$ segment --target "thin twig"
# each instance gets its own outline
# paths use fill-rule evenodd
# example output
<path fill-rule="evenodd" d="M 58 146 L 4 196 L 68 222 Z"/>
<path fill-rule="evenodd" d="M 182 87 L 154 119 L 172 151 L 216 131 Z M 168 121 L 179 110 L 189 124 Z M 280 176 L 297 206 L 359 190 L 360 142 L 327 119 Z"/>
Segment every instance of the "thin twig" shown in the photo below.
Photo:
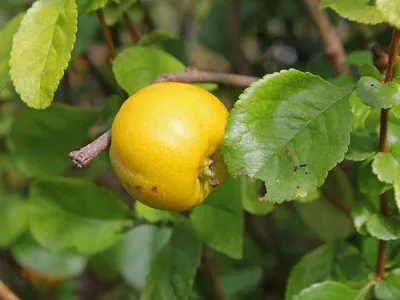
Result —
<path fill-rule="evenodd" d="M 384 82 L 385 83 L 391 82 L 393 79 L 394 71 L 400 39 L 400 31 L 394 28 L 392 36 L 389 53 L 388 64 Z M 379 240 L 378 257 L 376 275 L 377 281 L 385 279 L 385 271 L 387 251 L 387 241 Z M 381 109 L 380 132 L 379 151 L 386 153 L 387 149 L 388 123 L 389 111 L 388 109 Z M 389 214 L 389 210 L 388 197 L 387 192 L 380 195 L 380 211 L 383 216 L 387 216 Z"/>
<path fill-rule="evenodd" d="M 336 75 L 337 74 L 346 73 L 350 73 L 350 68 L 346 64 L 346 53 L 340 40 L 334 28 L 331 24 L 327 15 L 324 11 L 320 10 L 318 0 L 301 0 L 304 4 L 307 9 L 310 16 L 317 30 L 323 45 L 324 54 L 326 55 Z"/>
<path fill-rule="evenodd" d="M 245 87 L 249 86 L 250 84 L 259 79 L 260 78 L 250 76 L 233 74 L 225 73 L 221 73 L 201 71 L 196 69 L 190 68 L 187 71 L 179 73 L 173 73 L 162 75 L 157 76 L 153 82 L 172 82 L 197 83 L 216 83 L 228 85 L 232 86 Z"/>
<path fill-rule="evenodd" d="M 237 66 L 240 74 L 249 74 L 249 66 L 245 55 L 243 51 L 241 46 L 240 17 L 240 0 L 231 0 L 229 10 L 229 26 L 230 38 L 232 43 L 233 49 L 232 49 L 237 62 Z"/>
<path fill-rule="evenodd" d="M 103 9 L 98 9 L 96 12 L 99 22 L 103 32 L 104 37 L 105 37 L 108 48 L 110 52 L 110 55 L 112 59 L 115 59 L 116 55 L 116 50 L 115 45 L 113 41 L 109 30 L 106 24 L 104 14 L 102 10 Z"/>
<path fill-rule="evenodd" d="M 132 42 L 135 44 L 142 39 L 142 35 L 140 31 L 135 25 L 132 21 L 128 14 L 125 12 L 124 14 L 123 12 L 123 17 L 127 23 L 130 30 Z"/>
<path fill-rule="evenodd" d="M 351 223 L 353 222 L 350 208 L 336 197 L 332 192 L 325 188 L 321 188 L 321 193 L 324 197 L 327 200 L 336 208 L 342 212 L 348 218 Z"/>
<path fill-rule="evenodd" d="M 216 275 L 213 264 L 210 258 L 205 249 L 203 249 L 202 258 L 203 266 L 205 271 L 209 277 L 211 282 L 211 284 L 214 290 L 218 300 L 227 300 L 227 298 L 224 293 Z"/>
<path fill-rule="evenodd" d="M 20 298 L 15 295 L 0 279 L 0 300 L 20 300 Z"/>
<path fill-rule="evenodd" d="M 248 86 L 259 78 L 247 76 L 231 74 L 206 72 L 200 71 L 193 69 L 189 69 L 187 72 L 162 75 L 155 78 L 154 82 L 161 82 L 176 81 L 189 83 L 198 82 L 211 82 L 243 87 Z M 79 150 L 70 152 L 69 156 L 76 165 L 81 168 L 88 164 L 111 144 L 111 130 L 109 130 L 89 144 Z"/>

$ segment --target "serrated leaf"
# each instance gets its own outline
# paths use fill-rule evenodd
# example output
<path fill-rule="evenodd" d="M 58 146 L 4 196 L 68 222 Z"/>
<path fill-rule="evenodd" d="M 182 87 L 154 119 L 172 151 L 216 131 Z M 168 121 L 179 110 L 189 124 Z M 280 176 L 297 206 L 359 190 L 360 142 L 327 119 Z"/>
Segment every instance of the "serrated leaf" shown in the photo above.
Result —
<path fill-rule="evenodd" d="M 135 205 L 135 212 L 138 218 L 147 220 L 147 221 L 152 223 L 161 222 L 165 222 L 169 221 L 176 222 L 180 221 L 185 218 L 179 214 L 180 213 L 170 211 L 154 209 L 136 200 Z"/>
<path fill-rule="evenodd" d="M 385 279 L 384 280 L 377 283 L 374 288 L 376 298 L 380 300 L 395 300 L 400 299 L 400 268 L 391 271 L 387 274 Z"/>
<path fill-rule="evenodd" d="M 329 7 L 339 14 L 341 16 L 352 21 L 355 21 L 359 23 L 370 24 L 376 24 L 380 23 L 385 22 L 385 19 L 381 12 L 376 9 L 375 6 L 368 5 L 368 1 L 362 0 L 354 0 L 350 1 L 346 0 L 320 0 L 320 8 L 325 8 Z"/>
<path fill-rule="evenodd" d="M 383 76 L 377 68 L 373 65 L 368 63 L 369 64 L 365 64 L 365 63 L 359 66 L 359 72 L 361 77 L 365 76 L 374 78 L 378 80 L 380 80 L 382 77 Z"/>
<path fill-rule="evenodd" d="M 359 188 L 362 193 L 367 194 L 379 195 L 386 191 L 387 185 L 383 182 L 378 179 L 376 174 L 373 172 L 372 167 L 373 159 L 370 159 L 363 161 L 357 166 L 357 170 L 358 184 Z"/>
<path fill-rule="evenodd" d="M 351 105 L 351 108 L 353 116 L 352 127 L 354 131 L 358 130 L 363 132 L 366 126 L 365 123 L 370 113 L 370 112 L 374 109 L 369 106 L 365 105 L 357 95 L 356 91 L 353 91 L 350 96 L 349 101 Z"/>
<path fill-rule="evenodd" d="M 7 247 L 19 237 L 27 228 L 27 215 L 26 202 L 18 196 L 14 195 L 2 195 L 0 192 L 0 247 Z"/>
<path fill-rule="evenodd" d="M 362 286 L 369 280 L 369 275 L 374 271 L 368 269 L 361 255 L 356 248 L 342 242 L 336 243 L 331 242 L 320 247 L 306 254 L 302 258 L 293 268 L 290 274 L 285 294 L 285 300 L 291 300 L 303 290 L 309 287 L 313 284 L 323 282 L 327 280 L 339 280 L 354 288 Z M 356 262 L 353 264 L 349 267 L 350 262 Z"/>
<path fill-rule="evenodd" d="M 395 240 L 400 238 L 400 220 L 396 217 L 387 217 L 377 214 L 373 214 L 366 223 L 367 229 L 370 234 L 375 237 L 382 240 Z"/>
<path fill-rule="evenodd" d="M 23 17 L 25 13 L 20 13 L 7 23 L 5 27 L 1 29 L 0 34 L 0 92 L 4 87 L 8 83 L 10 79 L 9 72 L 9 66 L 10 54 L 12 46 L 12 42 L 14 34 L 16 33 Z"/>
<path fill-rule="evenodd" d="M 63 178 L 37 180 L 30 187 L 29 227 L 36 240 L 45 247 L 51 250 L 60 252 L 66 251 L 83 255 L 90 255 L 103 251 L 121 239 L 124 229 L 124 224 L 129 218 L 129 210 L 119 198 L 108 190 L 82 180 Z"/>
<path fill-rule="evenodd" d="M 116 250 L 117 264 L 124 279 L 128 283 L 135 289 L 142 290 L 145 285 L 146 278 L 149 272 L 150 265 L 153 259 L 160 250 L 167 244 L 171 237 L 172 233 L 172 229 L 168 228 L 161 228 L 151 225 L 142 225 L 133 229 L 125 235 L 123 239 L 116 245 Z"/>
<path fill-rule="evenodd" d="M 40 109 L 47 108 L 51 103 L 55 92 L 71 57 L 70 52 L 72 51 L 77 29 L 77 8 L 74 0 L 37 0 L 26 13 L 13 40 L 10 63 L 10 74 L 16 90 L 20 95 L 22 100 L 30 107 Z"/>
<path fill-rule="evenodd" d="M 379 138 L 377 134 L 373 133 L 369 133 L 365 131 L 360 132 L 358 131 L 353 131 L 351 134 L 351 139 L 350 144 L 348 150 L 345 155 L 345 159 L 355 161 L 362 161 L 369 158 L 374 155 L 377 151 Z"/>
<path fill-rule="evenodd" d="M 390 82 L 383 85 L 379 80 L 372 77 L 364 76 L 357 82 L 357 94 L 360 98 L 364 104 L 377 108 L 389 108 L 400 104 L 400 85 L 396 82 Z"/>
<path fill-rule="evenodd" d="M 36 272 L 44 276 L 62 278 L 66 278 L 76 276 L 82 273 L 86 265 L 86 261 L 83 257 L 74 255 L 64 254 L 53 252 L 40 246 L 32 237 L 30 234 L 26 234 L 11 247 L 11 251 L 14 258 L 20 266 Z"/>
<path fill-rule="evenodd" d="M 397 182 L 394 182 L 393 186 L 395 199 L 396 205 L 399 211 L 400 211 L 400 181 L 395 181 Z"/>
<path fill-rule="evenodd" d="M 380 181 L 388 183 L 392 183 L 400 179 L 400 162 L 390 153 L 385 153 L 379 152 L 381 153 L 376 154 L 374 161 L 372 165 L 373 171 L 378 177 Z"/>
<path fill-rule="evenodd" d="M 194 281 L 197 268 L 199 267 L 201 254 L 201 244 L 187 221 L 178 225 L 174 228 L 172 236 L 168 244 L 162 248 L 153 260 L 148 277 L 140 298 L 142 300 L 184 300 L 189 298 Z"/>
<path fill-rule="evenodd" d="M 86 14 L 88 14 L 98 9 L 102 8 L 107 4 L 108 0 L 76 0 L 77 7 L 79 15 Z"/>
<path fill-rule="evenodd" d="M 11 132 L 8 137 L 7 141 L 12 153 L 15 157 L 20 168 L 27 176 L 36 176 L 57 175 L 62 173 L 67 170 L 71 163 L 68 153 L 74 149 L 79 148 L 87 135 L 89 127 L 93 124 L 98 114 L 95 110 L 81 109 L 58 103 L 54 103 L 51 107 L 45 110 L 34 110 L 26 108 L 20 111 L 15 118 Z"/>
<path fill-rule="evenodd" d="M 400 29 L 400 4 L 398 1 L 394 0 L 376 0 L 376 7 L 378 11 L 380 11 L 388 23 L 397 28 Z"/>
<path fill-rule="evenodd" d="M 357 231 L 361 234 L 366 235 L 368 232 L 366 227 L 366 223 L 369 219 L 374 213 L 378 213 L 378 209 L 371 204 L 367 195 L 360 194 L 362 195 L 358 196 L 360 197 L 359 201 L 358 201 L 352 206 L 351 213 L 353 219 L 353 223 Z M 376 199 L 380 198 L 377 194 Z"/>
<path fill-rule="evenodd" d="M 352 90 L 339 88 L 323 80 L 319 77 L 292 69 L 266 76 L 256 82 L 246 89 L 231 111 L 224 139 L 222 152 L 231 174 L 237 175 L 243 173 L 265 181 L 267 188 L 267 194 L 264 199 L 269 202 L 280 202 L 303 196 L 321 186 L 330 170 L 344 158 L 344 154 L 350 141 L 351 118 L 351 109 L 347 98 Z M 299 172 L 294 170 L 301 165 Z"/>
<path fill-rule="evenodd" d="M 270 213 L 274 209 L 274 205 L 261 200 L 260 195 L 260 189 L 263 183 L 259 180 L 251 180 L 245 176 L 241 176 L 241 193 L 242 203 L 244 210 L 252 214 L 257 215 L 264 215 Z"/>
<path fill-rule="evenodd" d="M 297 295 L 292 299 L 297 300 L 324 299 L 335 300 L 354 300 L 354 298 L 357 294 L 357 290 L 350 288 L 342 283 L 338 282 L 329 281 L 325 281 L 325 282 L 314 284 L 307 288 L 303 290 Z"/>
<path fill-rule="evenodd" d="M 211 194 L 207 200 L 192 210 L 190 217 L 192 223 L 199 238 L 210 247 L 233 258 L 238 259 L 242 258 L 243 244 L 243 210 L 241 200 L 241 192 L 240 179 L 230 179 L 221 186 L 218 190 Z"/>
<path fill-rule="evenodd" d="M 162 74 L 174 72 L 182 72 L 186 69 L 182 62 L 181 62 L 171 55 L 155 47 L 141 46 L 134 47 L 130 47 L 122 51 L 113 62 L 113 71 L 118 84 L 131 95 L 135 93 L 142 88 L 152 83 L 155 77 Z"/>
<path fill-rule="evenodd" d="M 106 21 L 106 24 L 109 26 L 113 25 L 117 22 L 118 22 L 122 14 L 130 8 L 132 4 L 136 2 L 136 0 L 120 0 L 118 3 L 114 2 L 115 3 L 112 2 L 108 3 L 106 7 L 103 9 Z"/>
<path fill-rule="evenodd" d="M 350 207 L 355 203 L 355 198 L 354 191 L 350 182 L 343 171 L 337 168 L 331 171 L 323 187 L 322 196 L 318 201 L 314 201 L 307 203 L 300 203 L 296 201 L 295 206 L 301 218 L 319 238 L 325 241 L 329 241 L 345 239 L 353 230 L 353 226 L 349 221 L 348 217 L 341 212 L 329 202 L 326 198 L 328 194 L 338 198 L 342 202 Z"/>

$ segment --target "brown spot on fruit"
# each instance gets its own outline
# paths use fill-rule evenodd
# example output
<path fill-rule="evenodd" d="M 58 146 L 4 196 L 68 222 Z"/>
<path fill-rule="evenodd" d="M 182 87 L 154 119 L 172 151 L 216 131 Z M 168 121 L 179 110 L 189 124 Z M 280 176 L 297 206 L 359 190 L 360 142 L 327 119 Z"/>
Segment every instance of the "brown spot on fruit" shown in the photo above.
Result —
<path fill-rule="evenodd" d="M 151 192 L 156 193 L 157 193 L 157 188 L 155 185 L 153 188 L 152 186 Z"/>
<path fill-rule="evenodd" d="M 135 186 L 136 191 L 137 190 L 140 190 L 142 188 L 139 186 Z"/>

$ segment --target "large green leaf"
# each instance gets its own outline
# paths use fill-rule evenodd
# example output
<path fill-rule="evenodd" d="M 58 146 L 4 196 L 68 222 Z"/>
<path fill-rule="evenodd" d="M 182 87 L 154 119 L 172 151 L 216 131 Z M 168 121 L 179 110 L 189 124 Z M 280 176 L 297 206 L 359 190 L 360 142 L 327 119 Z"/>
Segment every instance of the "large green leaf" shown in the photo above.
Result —
<path fill-rule="evenodd" d="M 396 0 L 376 0 L 376 7 L 383 15 L 388 22 L 389 23 L 393 26 L 399 29 L 400 29 L 400 3 Z"/>
<path fill-rule="evenodd" d="M 398 268 L 393 270 L 389 272 L 384 280 L 379 282 L 375 285 L 375 295 L 377 299 L 382 300 L 395 300 L 400 299 L 400 269 Z"/>
<path fill-rule="evenodd" d="M 353 288 L 357 288 L 362 286 L 368 282 L 369 276 L 373 271 L 368 268 L 361 255 L 356 248 L 348 245 L 342 242 L 336 243 L 332 242 L 324 245 L 306 254 L 295 266 L 291 272 L 286 289 L 285 299 L 288 300 L 296 299 L 295 296 L 305 289 L 316 283 L 320 283 L 329 280 L 338 280 Z"/>
<path fill-rule="evenodd" d="M 9 63 L 10 55 L 12 44 L 13 37 L 19 26 L 24 15 L 24 13 L 21 13 L 16 16 L 10 21 L 9 21 L 5 27 L 1 29 L 0 34 L 0 92 L 7 83 L 8 83 L 10 79 L 9 72 Z"/>
<path fill-rule="evenodd" d="M 143 219 L 144 219 L 149 222 L 153 223 L 160 222 L 166 222 L 170 221 L 175 222 L 182 220 L 184 217 L 179 214 L 180 213 L 165 210 L 161 210 L 152 208 L 144 204 L 139 201 L 135 201 L 135 212 L 138 218 Z"/>
<path fill-rule="evenodd" d="M 370 24 L 376 24 L 384 22 L 385 18 L 380 11 L 376 10 L 375 6 L 369 4 L 369 1 L 363 0 L 350 0 L 352 1 L 344 0 L 320 0 L 320 8 L 325 8 L 329 7 L 338 13 L 339 15 L 352 21 L 355 21 L 359 23 Z"/>
<path fill-rule="evenodd" d="M 231 179 L 223 184 L 218 190 L 211 194 L 207 200 L 192 210 L 190 217 L 192 223 L 199 238 L 210 247 L 231 257 L 238 259 L 242 257 L 243 245 L 243 212 L 241 200 L 241 186 L 240 179 Z"/>
<path fill-rule="evenodd" d="M 382 240 L 394 240 L 400 238 L 400 219 L 396 217 L 386 217 L 379 214 L 373 214 L 368 220 L 366 224 L 368 232 L 373 236 Z"/>
<path fill-rule="evenodd" d="M 17 91 L 20 95 L 22 100 L 30 107 L 41 109 L 47 108 L 51 103 L 55 92 L 71 57 L 70 53 L 73 48 L 77 26 L 77 10 L 75 0 L 37 0 L 27 12 L 23 18 L 20 26 L 13 40 L 10 63 L 10 75 Z"/>
<path fill-rule="evenodd" d="M 51 107 L 45 110 L 34 110 L 26 108 L 20 111 L 17 115 L 10 134 L 8 138 L 8 143 L 21 169 L 26 175 L 31 176 L 57 175 L 67 170 L 71 163 L 67 153 L 81 146 L 83 141 L 87 137 L 88 130 L 97 117 L 98 113 L 92 110 L 84 109 L 80 109 L 70 106 L 62 104 L 54 103 Z"/>
<path fill-rule="evenodd" d="M 304 222 L 313 230 L 317 237 L 325 241 L 330 241 L 344 239 L 352 232 L 353 227 L 347 216 L 341 212 L 329 202 L 328 203 L 327 197 L 335 197 L 344 204 L 350 207 L 355 203 L 355 195 L 351 183 L 344 172 L 337 168 L 331 171 L 323 187 L 322 197 L 318 201 L 314 201 L 307 203 L 302 203 L 296 202 L 296 208 Z"/>
<path fill-rule="evenodd" d="M 235 104 L 230 114 L 226 134 L 223 141 L 223 155 L 231 174 L 239 174 L 244 173 L 252 177 L 258 178 L 266 182 L 267 192 L 265 199 L 269 202 L 280 202 L 303 196 L 319 187 L 324 181 L 328 172 L 339 162 L 343 159 L 349 143 L 352 117 L 348 97 L 351 91 L 336 87 L 317 76 L 291 69 L 268 75 L 248 87 Z"/>
<path fill-rule="evenodd" d="M 314 284 L 307 288 L 303 290 L 297 295 L 292 299 L 297 300 L 326 299 L 333 300 L 353 300 L 357 294 L 357 290 L 350 288 L 342 283 L 330 281 L 325 281 L 325 282 Z"/>
<path fill-rule="evenodd" d="M 87 14 L 92 12 L 103 7 L 107 4 L 108 0 L 76 0 L 76 2 L 79 14 Z"/>
<path fill-rule="evenodd" d="M 118 83 L 130 96 L 142 88 L 152 83 L 156 76 L 162 74 L 174 72 L 182 72 L 186 69 L 182 62 L 181 62 L 171 55 L 155 47 L 143 46 L 138 46 L 134 47 L 130 47 L 122 51 L 113 62 L 113 72 Z"/>
<path fill-rule="evenodd" d="M 84 257 L 73 255 L 56 253 L 42 247 L 34 240 L 30 234 L 26 234 L 20 239 L 11 248 L 13 256 L 20 266 L 27 268 L 45 276 L 52 277 L 71 277 L 79 275 L 83 272 L 86 265 L 86 261 Z"/>
<path fill-rule="evenodd" d="M 270 213 L 274 209 L 274 205 L 261 200 L 263 199 L 260 196 L 260 190 L 262 187 L 262 181 L 250 179 L 245 176 L 241 176 L 241 194 L 243 209 L 248 212 L 255 215 L 264 215 Z"/>
<path fill-rule="evenodd" d="M 357 94 L 360 98 L 364 104 L 377 108 L 389 108 L 400 104 L 400 84 L 396 82 L 391 82 L 383 84 L 377 79 L 372 77 L 366 76 L 362 76 L 357 83 Z"/>
<path fill-rule="evenodd" d="M 94 254 L 104 250 L 117 242 L 122 237 L 125 222 L 129 219 L 129 210 L 118 197 L 106 189 L 82 180 L 63 178 L 36 181 L 30 188 L 29 226 L 32 233 L 39 243 L 45 247 L 54 251 L 67 251 L 84 255 Z"/>
<path fill-rule="evenodd" d="M 201 243 L 196 236 L 188 222 L 183 222 L 175 227 L 171 238 L 168 244 L 161 249 L 152 262 L 145 286 L 140 298 L 142 300 L 184 300 L 189 298 L 195 278 L 196 271 L 200 263 L 201 251 Z"/>
<path fill-rule="evenodd" d="M 0 192 L 0 247 L 4 247 L 8 246 L 27 229 L 27 216 L 26 201 L 15 195 L 2 195 Z"/>
<path fill-rule="evenodd" d="M 159 251 L 162 248 L 167 244 L 172 234 L 172 229 L 168 228 L 158 228 L 152 225 L 143 225 L 135 228 L 128 232 L 120 242 L 116 246 L 116 250 L 117 264 L 124 279 L 136 289 L 141 290 L 144 286 L 152 260 Z"/>

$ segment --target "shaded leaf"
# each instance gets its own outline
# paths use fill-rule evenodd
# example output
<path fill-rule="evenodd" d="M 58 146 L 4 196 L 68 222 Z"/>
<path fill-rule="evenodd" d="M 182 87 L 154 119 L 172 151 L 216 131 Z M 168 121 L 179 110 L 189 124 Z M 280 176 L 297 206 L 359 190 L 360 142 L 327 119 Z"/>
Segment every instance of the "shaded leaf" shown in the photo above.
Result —
<path fill-rule="evenodd" d="M 394 0 L 376 0 L 376 7 L 378 11 L 380 11 L 388 23 L 397 28 L 400 29 L 400 4 L 398 1 Z"/>
<path fill-rule="evenodd" d="M 264 199 L 269 202 L 280 202 L 303 196 L 321 186 L 330 170 L 340 161 L 344 158 L 344 154 L 350 141 L 351 113 L 348 97 L 351 91 L 337 87 L 323 80 L 319 77 L 292 69 L 268 75 L 254 83 L 242 94 L 231 111 L 224 139 L 222 152 L 231 174 L 237 175 L 244 173 L 252 177 L 258 178 L 266 182 L 268 192 Z M 303 166 L 300 171 L 295 172 L 295 167 Z"/>
<path fill-rule="evenodd" d="M 52 277 L 72 277 L 81 274 L 86 266 L 86 261 L 83 257 L 74 255 L 64 254 L 53 252 L 40 246 L 32 237 L 30 234 L 26 234 L 15 244 L 11 248 L 13 256 L 20 266 L 27 268 L 45 276 Z"/>
<path fill-rule="evenodd" d="M 252 214 L 257 215 L 264 215 L 270 213 L 274 209 L 274 205 L 261 200 L 260 195 L 260 190 L 263 183 L 259 180 L 250 180 L 245 176 L 241 176 L 241 193 L 242 203 L 244 210 Z"/>
<path fill-rule="evenodd" d="M 365 63 L 359 66 L 359 72 L 361 77 L 366 76 L 374 78 L 378 80 L 380 80 L 382 77 L 383 76 L 379 70 L 373 65 L 368 63 Z"/>
<path fill-rule="evenodd" d="M 150 271 L 143 291 L 140 298 L 142 300 L 184 300 L 189 298 L 197 269 L 199 267 L 201 254 L 201 244 L 188 222 L 184 222 L 175 227 L 171 238 L 167 245 L 163 247 L 153 260 L 151 264 Z"/>
<path fill-rule="evenodd" d="M 345 159 L 349 160 L 358 161 L 362 161 L 369 158 L 377 152 L 379 138 L 377 134 L 373 133 L 373 134 L 363 131 L 362 132 L 356 131 L 351 132 L 351 139 L 350 144 L 348 150 L 345 155 Z"/>
<path fill-rule="evenodd" d="M 135 212 L 138 218 L 147 220 L 148 221 L 152 223 L 161 222 L 165 222 L 169 221 L 176 222 L 180 221 L 185 218 L 179 214 L 180 213 L 170 211 L 155 209 L 148 206 L 144 204 L 139 201 L 135 201 Z"/>
<path fill-rule="evenodd" d="M 113 72 L 118 83 L 130 96 L 142 88 L 152 83 L 156 76 L 162 74 L 174 72 L 182 72 L 186 69 L 182 62 L 181 62 L 171 55 L 155 47 L 144 46 L 128 47 L 121 52 L 113 62 Z"/>
<path fill-rule="evenodd" d="M 12 42 L 15 32 L 17 32 L 19 26 L 24 15 L 24 13 L 19 13 L 21 14 L 16 15 L 13 19 L 9 21 L 5 27 L 1 29 L 0 34 L 0 92 L 7 83 L 8 83 L 10 79 L 9 70 L 9 64 L 10 54 L 12 46 Z"/>
<path fill-rule="evenodd" d="M 373 236 L 382 240 L 395 240 L 400 238 L 400 220 L 395 217 L 387 217 L 377 214 L 373 214 L 368 220 L 366 224 L 368 232 Z"/>
<path fill-rule="evenodd" d="M 364 76 L 357 82 L 357 94 L 360 98 L 364 104 L 377 108 L 389 108 L 400 104 L 400 85 L 396 82 L 391 82 L 383 84 L 377 79 L 372 77 Z"/>
<path fill-rule="evenodd" d="M 384 22 L 385 20 L 384 16 L 375 7 L 368 4 L 368 1 L 362 0 L 354 0 L 350 1 L 344 0 L 320 0 L 320 8 L 325 8 L 329 7 L 339 14 L 339 15 L 352 21 L 355 21 L 359 23 L 370 24 L 376 24 Z"/>
<path fill-rule="evenodd" d="M 102 251 L 113 245 L 122 237 L 125 222 L 129 217 L 129 211 L 119 198 L 108 190 L 82 180 L 62 178 L 35 181 L 31 186 L 30 191 L 31 204 L 29 211 L 30 218 L 29 225 L 35 239 L 43 246 L 51 250 L 60 252 L 65 251 L 86 255 L 94 254 Z"/>
<path fill-rule="evenodd" d="M 217 190 L 210 195 L 206 201 L 192 210 L 190 217 L 195 230 L 199 238 L 210 247 L 231 257 L 237 259 L 242 258 L 243 242 L 243 212 L 241 200 L 241 187 L 240 179 L 231 179 L 226 182 Z"/>
<path fill-rule="evenodd" d="M 37 0 L 26 13 L 17 32 L 14 36 L 11 54 L 10 65 L 10 74 L 16 90 L 20 95 L 22 100 L 30 107 L 41 109 L 47 108 L 51 103 L 55 92 L 71 57 L 70 53 L 73 48 L 77 26 L 77 12 L 76 5 L 74 0 Z"/>
<path fill-rule="evenodd" d="M 81 109 L 58 103 L 54 103 L 51 107 L 45 110 L 22 109 L 16 116 L 10 135 L 8 137 L 8 143 L 11 149 L 12 153 L 16 158 L 18 164 L 21 169 L 26 175 L 31 176 L 57 175 L 67 170 L 71 163 L 68 153 L 72 150 L 80 147 L 87 135 L 89 128 L 96 119 L 98 112 L 91 110 Z"/>
<path fill-rule="evenodd" d="M 375 296 L 380 300 L 395 300 L 400 299 L 400 270 L 399 268 L 391 271 L 387 274 L 385 279 L 384 280 L 377 283 L 374 290 L 375 292 Z"/>
<path fill-rule="evenodd" d="M 95 11 L 100 8 L 102 8 L 107 4 L 108 0 L 76 0 L 77 7 L 78 9 L 79 15 L 84 14 L 88 14 Z"/>
<path fill-rule="evenodd" d="M 138 0 L 120 0 L 118 3 L 110 1 L 104 9 L 104 15 L 106 20 L 106 24 L 110 26 L 116 23 L 120 20 L 122 14 L 130 8 L 132 4 L 136 2 Z"/>
<path fill-rule="evenodd" d="M 162 41 L 167 40 L 179 40 L 179 36 L 174 32 L 169 30 L 161 29 L 155 29 L 150 32 L 145 34 L 144 34 L 138 44 L 141 45 L 149 45 L 156 44 Z"/>
<path fill-rule="evenodd" d="M 19 237 L 27 228 L 27 215 L 26 202 L 17 195 L 2 195 L 0 191 L 0 247 L 7 247 Z"/>
<path fill-rule="evenodd" d="M 372 56 L 372 52 L 368 50 L 360 50 L 356 51 L 353 51 L 348 54 L 346 59 L 346 63 L 350 65 L 359 66 L 363 65 L 364 64 L 371 64 L 373 63 Z"/>
<path fill-rule="evenodd" d="M 366 235 L 368 232 L 366 227 L 366 223 L 369 219 L 374 213 L 378 213 L 378 209 L 371 204 L 371 203 L 368 196 L 360 193 L 360 195 L 358 201 L 352 207 L 351 214 L 353 219 L 353 223 L 357 231 L 361 234 Z M 378 194 L 375 199 L 379 198 Z"/>
<path fill-rule="evenodd" d="M 325 282 L 314 284 L 307 288 L 303 290 L 297 295 L 292 299 L 297 300 L 324 299 L 335 300 L 353 300 L 357 294 L 357 290 L 350 288 L 342 283 L 330 281 L 325 281 Z"/>
<path fill-rule="evenodd" d="M 361 162 L 357 167 L 357 172 L 358 184 L 359 188 L 362 193 L 367 194 L 379 195 L 383 193 L 387 189 L 387 185 L 383 182 L 378 179 L 376 174 L 373 172 L 372 167 L 373 159 L 369 159 Z"/>

